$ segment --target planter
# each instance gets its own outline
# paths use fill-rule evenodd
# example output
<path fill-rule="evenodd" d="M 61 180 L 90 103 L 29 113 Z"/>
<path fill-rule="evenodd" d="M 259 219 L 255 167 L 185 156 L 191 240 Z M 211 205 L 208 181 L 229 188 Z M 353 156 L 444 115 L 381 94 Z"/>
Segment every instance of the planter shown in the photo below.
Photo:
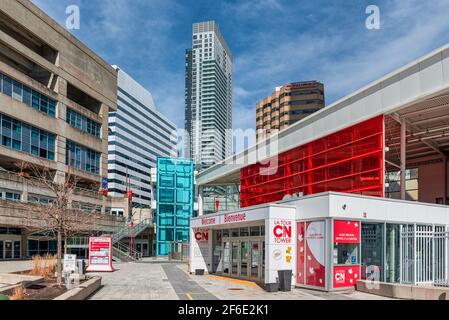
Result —
<path fill-rule="evenodd" d="M 195 269 L 195 275 L 204 275 L 204 271 L 206 270 L 202 269 Z"/>
<path fill-rule="evenodd" d="M 96 276 L 91 279 L 83 283 L 77 288 L 72 289 L 59 296 L 52 300 L 84 300 L 101 287 L 101 278 L 102 277 Z"/>
<path fill-rule="evenodd" d="M 275 282 L 277 283 L 271 283 L 265 284 L 265 291 L 270 292 L 277 292 L 279 289 L 279 283 Z"/>

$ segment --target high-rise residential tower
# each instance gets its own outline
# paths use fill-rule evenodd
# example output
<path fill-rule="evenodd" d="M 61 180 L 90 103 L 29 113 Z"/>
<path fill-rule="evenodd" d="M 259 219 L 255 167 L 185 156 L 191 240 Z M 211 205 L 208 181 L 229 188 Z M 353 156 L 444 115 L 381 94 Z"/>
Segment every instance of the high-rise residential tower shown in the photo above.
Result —
<path fill-rule="evenodd" d="M 282 130 L 325 106 L 324 85 L 316 81 L 307 81 L 303 82 L 297 82 L 285 84 L 281 87 L 277 87 L 271 95 L 256 103 L 256 119 L 257 139 L 258 141 L 269 136 L 273 131 Z"/>
<path fill-rule="evenodd" d="M 109 137 L 108 174 L 110 196 L 123 196 L 128 187 L 133 193 L 133 207 L 149 208 L 152 198 L 150 183 L 151 168 L 156 168 L 157 157 L 177 157 L 177 133 L 175 125 L 156 109 L 151 93 L 144 88 L 130 76 L 118 67 L 114 66 L 118 73 L 117 111 L 109 112 Z"/>
<path fill-rule="evenodd" d="M 197 170 L 202 170 L 224 159 L 232 154 L 232 54 L 217 25 L 214 21 L 193 23 L 192 48 L 186 50 L 185 128 L 187 135 L 185 139 L 185 157 L 193 159 Z"/>

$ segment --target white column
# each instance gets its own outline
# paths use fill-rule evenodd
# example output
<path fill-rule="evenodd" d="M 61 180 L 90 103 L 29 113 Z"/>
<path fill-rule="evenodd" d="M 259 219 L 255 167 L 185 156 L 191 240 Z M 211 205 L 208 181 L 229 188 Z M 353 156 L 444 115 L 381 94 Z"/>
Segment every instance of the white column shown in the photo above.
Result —
<path fill-rule="evenodd" d="M 443 156 L 443 167 L 444 165 L 443 172 L 443 176 L 444 182 L 443 180 L 444 191 L 443 200 L 443 204 L 446 204 L 446 200 L 448 195 L 448 173 L 447 169 L 448 163 L 448 158 L 447 156 Z"/>
<path fill-rule="evenodd" d="M 198 186 L 198 216 L 202 216 L 203 214 L 203 186 Z"/>

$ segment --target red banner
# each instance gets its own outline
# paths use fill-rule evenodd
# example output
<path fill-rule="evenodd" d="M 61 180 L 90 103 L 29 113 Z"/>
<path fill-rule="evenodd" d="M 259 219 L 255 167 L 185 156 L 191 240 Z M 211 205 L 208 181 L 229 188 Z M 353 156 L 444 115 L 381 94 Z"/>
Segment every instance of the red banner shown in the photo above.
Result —
<path fill-rule="evenodd" d="M 305 285 L 305 282 L 304 272 L 305 270 L 305 222 L 298 222 L 297 227 L 297 284 Z"/>
<path fill-rule="evenodd" d="M 306 222 L 306 266 L 305 271 L 306 281 L 306 285 L 325 288 L 325 274 L 326 270 L 325 263 L 325 221 Z"/>
<path fill-rule="evenodd" d="M 336 266 L 334 267 L 333 288 L 337 288 L 352 287 L 356 285 L 356 281 L 360 279 L 360 268 L 357 264 L 353 266 Z"/>
<path fill-rule="evenodd" d="M 334 243 L 360 243 L 360 221 L 334 220 Z"/>

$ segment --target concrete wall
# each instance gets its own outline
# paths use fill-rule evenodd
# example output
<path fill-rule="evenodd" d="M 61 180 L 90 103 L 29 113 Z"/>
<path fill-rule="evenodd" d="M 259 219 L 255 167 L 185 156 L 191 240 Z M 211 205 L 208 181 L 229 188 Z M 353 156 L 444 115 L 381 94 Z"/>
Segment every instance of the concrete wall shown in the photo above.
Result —
<path fill-rule="evenodd" d="M 103 101 L 111 108 L 115 108 L 117 83 L 115 70 L 106 62 L 72 35 L 42 11 L 29 0 L 2 0 L 1 11 L 11 17 L 19 23 L 26 29 L 30 31 L 59 52 L 59 61 L 58 66 L 62 77 L 75 84 L 98 100 Z"/>
<path fill-rule="evenodd" d="M 57 135 L 55 161 L 50 161 L 8 148 L 0 146 L 0 164 L 12 168 L 19 160 L 45 166 L 57 172 L 56 179 L 60 179 L 70 170 L 66 163 L 66 143 L 67 139 L 101 153 L 100 174 L 93 174 L 70 168 L 71 173 L 75 173 L 78 178 L 95 186 L 93 191 L 76 191 L 71 200 L 100 206 L 104 209 L 112 206 L 112 200 L 99 194 L 102 175 L 107 177 L 108 127 L 108 112 L 117 109 L 117 77 L 116 70 L 42 11 L 29 0 L 1 0 L 0 13 L 10 27 L 0 28 L 0 50 L 10 58 L 0 60 L 0 71 L 27 86 L 57 101 L 56 117 L 51 117 L 28 106 L 4 94 L 0 94 L 0 112 L 24 122 Z M 28 193 L 54 197 L 47 189 L 24 183 L 23 179 L 4 173 L 0 173 L 0 188 L 21 192 L 23 202 L 28 202 Z M 24 218 L 31 212 L 25 212 L 19 204 L 8 201 L 0 201 L 0 225 L 23 228 L 26 223 Z M 100 138 L 83 132 L 66 123 L 67 107 L 102 125 Z M 68 90 L 69 84 L 99 102 L 98 103 L 81 105 L 69 98 Z M 122 224 L 124 219 L 103 215 L 97 229 L 111 232 Z M 55 54 L 54 59 L 48 59 L 49 55 L 32 48 L 31 43 Z M 51 75 L 46 84 L 36 75 L 36 71 Z M 125 207 L 126 203 L 121 198 L 114 201 L 115 206 Z M 18 36 L 17 32 L 22 33 L 24 37 Z M 32 72 L 26 72 L 30 67 Z"/>
<path fill-rule="evenodd" d="M 0 62 L 0 70 L 29 86 L 49 96 L 58 101 L 56 119 L 44 115 L 8 97 L 3 97 L 0 101 L 0 112 L 10 115 L 15 118 L 57 134 L 57 157 L 56 161 L 58 171 L 67 172 L 67 167 L 65 163 L 65 148 L 66 138 L 92 149 L 102 153 L 100 174 L 107 177 L 107 158 L 108 114 L 109 110 L 116 110 L 117 90 L 117 78 L 116 71 L 108 64 L 28 0 L 3 0 L 0 12 L 8 16 L 18 24 L 26 32 L 47 45 L 57 51 L 57 58 L 54 64 L 6 33 L 0 30 L 0 43 L 13 50 L 19 60 L 24 58 L 52 74 L 56 80 L 54 87 L 43 85 L 7 64 Z M 66 106 L 102 124 L 101 140 L 73 128 L 65 122 Z M 100 102 L 99 112 L 95 113 L 67 98 L 67 87 L 69 83 Z M 101 177 L 90 174 L 84 177 L 100 183 Z"/>
<path fill-rule="evenodd" d="M 358 280 L 356 286 L 357 290 L 363 292 L 391 298 L 413 300 L 449 300 L 449 288 L 441 287 L 434 287 L 418 286 L 403 284 L 391 283 L 377 282 L 373 282 L 365 280 Z"/>

